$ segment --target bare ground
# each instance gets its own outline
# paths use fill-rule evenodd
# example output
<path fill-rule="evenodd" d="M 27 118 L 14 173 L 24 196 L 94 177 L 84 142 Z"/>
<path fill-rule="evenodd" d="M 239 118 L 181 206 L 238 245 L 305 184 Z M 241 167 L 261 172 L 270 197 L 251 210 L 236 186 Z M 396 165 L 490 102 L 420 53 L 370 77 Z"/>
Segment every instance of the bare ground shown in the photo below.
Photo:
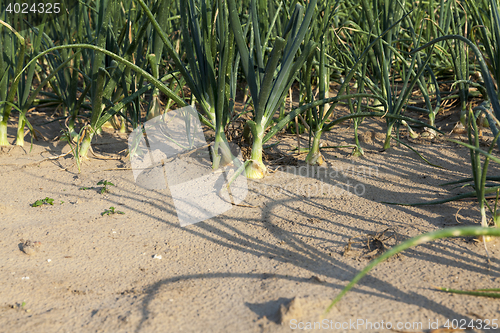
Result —
<path fill-rule="evenodd" d="M 357 243 L 345 251 L 350 239 L 357 240 L 386 231 L 392 235 L 385 245 L 390 246 L 414 236 L 448 226 L 479 224 L 480 218 L 476 201 L 460 201 L 434 206 L 409 207 L 389 205 L 380 202 L 417 202 L 444 197 L 467 190 L 438 186 L 444 182 L 470 176 L 468 150 L 442 140 L 423 141 L 413 146 L 430 161 L 447 169 L 439 169 L 423 163 L 415 153 L 402 146 L 381 153 L 382 140 L 375 134 L 383 131 L 383 122 L 368 119 L 363 124 L 365 156 L 361 158 L 350 157 L 350 149 L 331 149 L 323 151 L 327 165 L 319 175 L 306 168 L 302 156 L 293 155 L 288 151 L 297 142 L 294 136 L 281 136 L 279 145 L 269 150 L 270 162 L 284 156 L 287 165 L 274 164 L 268 177 L 259 181 L 248 181 L 249 192 L 243 206 L 236 206 L 222 215 L 184 228 L 180 228 L 169 190 L 147 190 L 136 185 L 124 151 L 127 147 L 126 134 L 104 133 L 95 140 L 95 151 L 116 160 L 90 158 L 79 173 L 70 154 L 55 160 L 33 163 L 69 151 L 68 145 L 58 141 L 36 141 L 31 152 L 29 142 L 22 148 L 3 148 L 0 154 L 0 285 L 0 331 L 79 332 L 290 332 L 318 322 L 331 300 L 377 253 Z M 498 240 L 488 243 L 492 264 L 488 267 L 483 246 L 470 237 L 440 240 L 411 249 L 377 267 L 354 288 L 325 318 L 322 331 L 343 332 L 428 332 L 454 319 L 478 322 L 490 320 L 490 329 L 468 331 L 500 332 L 491 321 L 500 317 L 498 300 L 438 292 L 432 287 L 440 286 L 458 289 L 496 288 L 500 281 Z M 344 124 L 324 136 L 324 145 L 353 144 L 352 129 Z M 42 125 L 43 120 L 33 117 L 32 122 L 49 140 L 58 134 L 59 124 Z M 29 256 L 20 250 L 26 240 L 41 242 L 37 252 Z M 102 180 L 113 182 L 108 193 L 101 194 L 96 183 Z M 288 314 L 279 313 L 294 297 L 300 300 Z M 48 197 L 54 199 L 54 205 L 31 206 L 35 201 Z M 100 216 L 110 206 L 125 213 Z M 393 325 L 393 329 L 378 328 L 382 321 Z M 11 125 L 9 134 L 12 143 L 16 123 Z M 498 172 L 498 166 L 491 165 L 492 173 Z M 307 145 L 307 135 L 303 135 L 303 144 Z"/>

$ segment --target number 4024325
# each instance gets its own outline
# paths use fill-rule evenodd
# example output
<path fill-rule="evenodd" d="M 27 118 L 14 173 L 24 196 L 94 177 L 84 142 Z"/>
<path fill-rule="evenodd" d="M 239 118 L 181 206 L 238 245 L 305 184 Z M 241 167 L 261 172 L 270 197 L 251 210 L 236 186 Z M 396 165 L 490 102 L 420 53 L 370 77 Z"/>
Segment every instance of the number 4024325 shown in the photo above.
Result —
<path fill-rule="evenodd" d="M 13 2 L 7 4 L 6 11 L 7 13 L 22 14 L 56 14 L 60 13 L 61 9 L 60 3 L 49 3 L 51 2 L 45 3 L 41 2 L 35 3 L 29 4 L 31 3 L 21 3 Z"/>
<path fill-rule="evenodd" d="M 468 329 L 476 329 L 491 330 L 495 330 L 499 327 L 498 323 L 498 319 L 478 319 L 469 321 L 465 319 L 461 319 L 459 320 L 455 319 L 451 320 L 448 319 L 443 326 L 448 329 L 452 329 L 454 330 L 461 329 L 459 330 Z"/>

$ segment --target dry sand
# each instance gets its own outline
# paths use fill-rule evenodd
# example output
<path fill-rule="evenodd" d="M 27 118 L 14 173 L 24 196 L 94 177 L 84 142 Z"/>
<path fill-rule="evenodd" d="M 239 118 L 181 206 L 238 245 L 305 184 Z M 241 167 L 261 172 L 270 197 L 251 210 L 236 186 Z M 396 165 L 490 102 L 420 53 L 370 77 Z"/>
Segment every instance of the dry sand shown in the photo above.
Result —
<path fill-rule="evenodd" d="M 448 226 L 479 224 L 480 218 L 476 201 L 462 201 L 434 206 L 407 207 L 384 204 L 380 201 L 417 202 L 444 197 L 466 191 L 438 185 L 470 174 L 467 149 L 441 140 L 414 145 L 430 161 L 448 169 L 438 169 L 423 163 L 415 153 L 402 146 L 381 153 L 382 140 L 372 133 L 383 131 L 383 122 L 367 119 L 363 124 L 365 157 L 351 158 L 349 149 L 324 150 L 326 164 L 322 174 L 305 174 L 304 156 L 281 159 L 290 166 L 275 164 L 269 168 L 275 171 L 263 180 L 247 182 L 249 191 L 243 206 L 236 206 L 222 215 L 181 229 L 169 190 L 147 190 L 137 185 L 129 168 L 130 164 L 121 151 L 127 148 L 126 134 L 103 133 L 95 141 L 95 151 L 118 160 L 89 159 L 78 173 L 71 155 L 37 164 L 32 163 L 70 151 L 67 144 L 57 141 L 35 141 L 31 153 L 29 141 L 23 148 L 2 148 L 0 155 L 0 332 L 292 332 L 315 324 L 332 299 L 375 255 L 362 244 L 353 244 L 350 251 L 345 251 L 350 238 L 362 238 L 386 231 L 388 247 L 411 237 Z M 378 266 L 341 300 L 322 323 L 324 332 L 428 332 L 454 319 L 478 322 L 490 320 L 490 329 L 473 331 L 500 332 L 492 327 L 491 320 L 500 319 L 498 300 L 437 292 L 432 286 L 466 289 L 498 287 L 500 280 L 498 240 L 488 243 L 492 265 L 487 267 L 484 247 L 470 238 L 440 240 L 410 249 Z M 343 124 L 325 136 L 324 145 L 353 144 L 352 129 Z M 58 134 L 59 124 L 40 125 L 45 120 L 34 117 L 29 119 L 49 140 Z M 293 136 L 280 136 L 280 143 L 269 152 L 281 157 L 296 142 Z M 101 194 L 96 183 L 102 180 L 113 182 L 108 193 Z M 37 199 L 54 198 L 54 205 L 31 206 Z M 24 242 L 38 242 L 29 255 L 22 251 Z M 100 215 L 112 206 L 126 214 Z M 383 322 L 393 324 L 393 330 L 375 328 Z M 16 126 L 13 122 L 8 137 L 13 139 Z M 492 172 L 498 172 L 498 166 L 491 165 Z M 397 323 L 407 326 L 397 330 Z M 303 176 L 295 174 L 301 168 Z"/>

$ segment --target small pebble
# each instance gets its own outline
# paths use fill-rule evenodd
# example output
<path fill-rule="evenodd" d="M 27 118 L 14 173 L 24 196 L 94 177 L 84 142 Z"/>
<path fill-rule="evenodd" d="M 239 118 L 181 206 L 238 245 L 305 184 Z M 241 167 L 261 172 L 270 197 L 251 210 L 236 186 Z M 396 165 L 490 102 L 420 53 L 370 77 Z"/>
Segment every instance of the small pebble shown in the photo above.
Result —
<path fill-rule="evenodd" d="M 162 256 L 160 255 L 155 254 L 153 257 L 153 259 L 162 259 Z"/>

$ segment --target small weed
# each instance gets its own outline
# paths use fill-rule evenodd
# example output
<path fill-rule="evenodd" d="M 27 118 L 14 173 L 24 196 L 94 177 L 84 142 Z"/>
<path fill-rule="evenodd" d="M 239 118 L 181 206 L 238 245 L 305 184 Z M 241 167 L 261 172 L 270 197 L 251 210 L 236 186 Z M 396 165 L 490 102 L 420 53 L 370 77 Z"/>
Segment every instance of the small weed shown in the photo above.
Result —
<path fill-rule="evenodd" d="M 120 211 L 115 211 L 115 207 L 112 207 L 112 205 L 109 209 L 105 209 L 104 212 L 101 213 L 101 216 L 113 214 L 125 214 L 124 212 Z"/>
<path fill-rule="evenodd" d="M 24 300 L 22 303 L 16 303 L 8 306 L 13 309 L 24 310 L 26 311 L 25 307 L 26 303 Z"/>
<path fill-rule="evenodd" d="M 108 186 L 117 186 L 113 184 L 113 183 L 106 180 L 102 180 L 97 183 L 97 185 L 104 185 L 100 189 L 96 187 L 80 187 L 79 190 L 84 190 L 99 189 L 100 193 L 103 194 L 109 192 Z"/>
<path fill-rule="evenodd" d="M 54 199 L 47 197 L 46 198 L 37 200 L 36 202 L 32 204 L 32 207 L 36 207 L 40 206 L 44 204 L 48 204 L 53 205 Z"/>
<path fill-rule="evenodd" d="M 97 182 L 97 185 L 104 185 L 102 189 L 101 187 L 100 193 L 103 194 L 108 192 L 110 190 L 106 187 L 109 186 L 115 186 L 114 184 L 106 180 L 105 180 Z"/>

